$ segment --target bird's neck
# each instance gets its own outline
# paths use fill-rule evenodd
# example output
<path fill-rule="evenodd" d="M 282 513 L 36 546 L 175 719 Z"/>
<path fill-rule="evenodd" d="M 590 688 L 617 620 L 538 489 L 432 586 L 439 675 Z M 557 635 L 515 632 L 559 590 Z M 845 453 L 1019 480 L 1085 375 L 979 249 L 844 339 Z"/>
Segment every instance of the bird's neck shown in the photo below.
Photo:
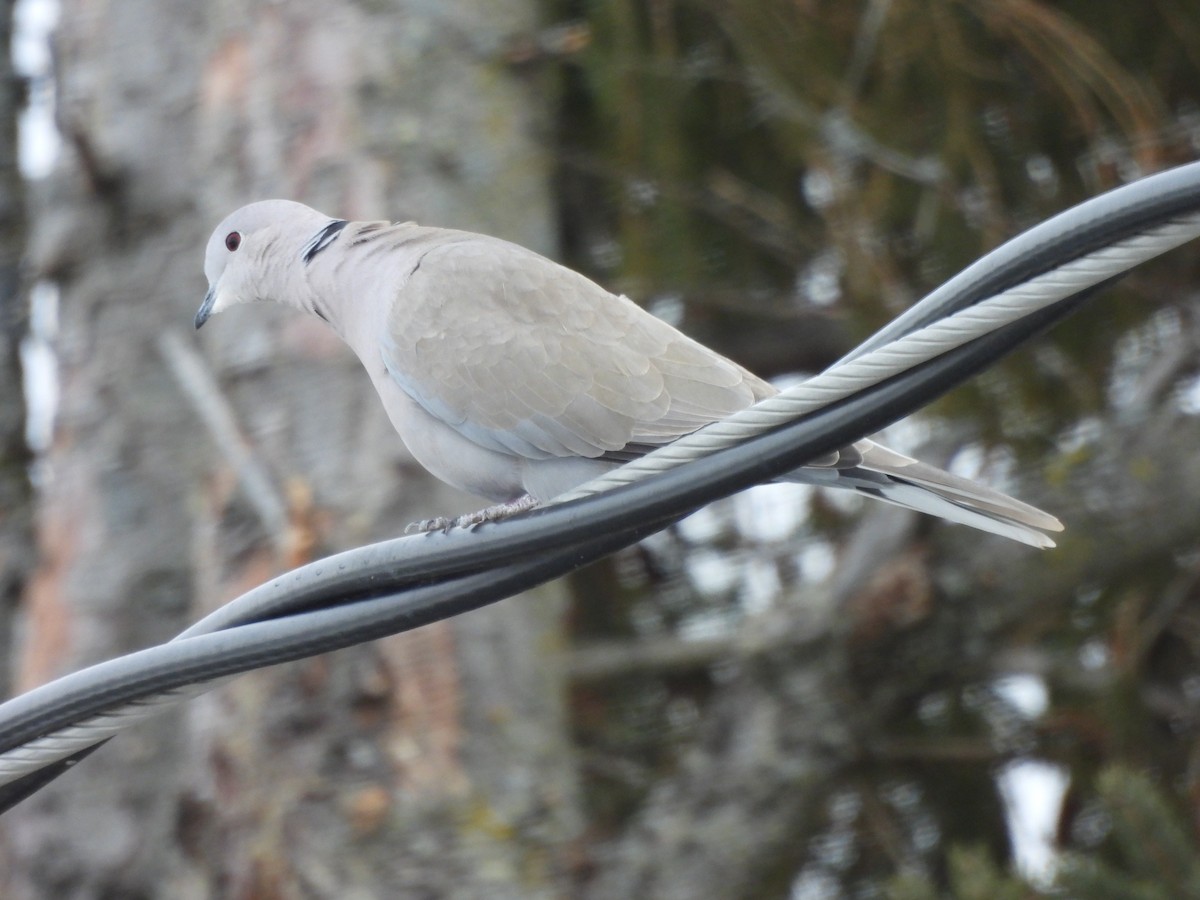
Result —
<path fill-rule="evenodd" d="M 293 260 L 294 254 L 290 252 L 277 252 L 273 258 L 277 265 L 275 271 L 262 272 L 258 295 L 262 297 L 320 318 L 345 339 L 340 304 L 334 302 L 327 279 L 320 277 L 314 263 L 301 262 L 298 266 Z"/>
<path fill-rule="evenodd" d="M 371 347 L 373 319 L 356 306 L 366 300 L 356 285 L 343 283 L 340 279 L 331 277 L 332 273 L 319 268 L 315 260 L 312 269 L 301 273 L 294 290 L 289 293 L 288 304 L 320 319 L 357 353 L 362 356 L 365 348 Z"/>

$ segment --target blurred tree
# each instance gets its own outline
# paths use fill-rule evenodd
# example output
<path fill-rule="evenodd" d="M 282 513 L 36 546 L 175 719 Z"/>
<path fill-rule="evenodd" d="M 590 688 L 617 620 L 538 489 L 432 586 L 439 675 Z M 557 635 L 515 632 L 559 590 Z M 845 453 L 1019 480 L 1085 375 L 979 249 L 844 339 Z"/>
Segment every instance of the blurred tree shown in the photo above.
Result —
<path fill-rule="evenodd" d="M 403 451 L 356 361 L 317 322 L 246 309 L 194 339 L 189 324 L 204 290 L 201 253 L 212 224 L 251 198 L 284 194 L 351 216 L 412 216 L 497 233 L 545 251 L 554 249 L 547 157 L 536 144 L 545 114 L 535 80 L 512 73 L 503 59 L 504 38 L 532 28 L 529 3 L 387 4 L 128 2 L 100 5 L 65 0 L 56 37 L 59 123 L 71 151 L 32 205 L 38 274 L 61 290 L 61 409 L 38 506 L 43 558 L 16 653 L 20 686 L 165 639 L 220 602 L 312 556 L 397 534 L 415 518 L 476 508 L 475 501 L 434 484 Z M 580 827 L 562 703 L 561 587 L 551 586 L 521 600 L 412 635 L 248 677 L 114 744 L 0 822 L 0 894 L 13 898 L 463 896 L 561 896 L 564 852 Z M 235 422 L 234 436 L 204 428 L 213 415 Z"/>
<path fill-rule="evenodd" d="M 585 780 L 586 794 L 617 836 L 600 857 L 621 859 L 590 884 L 591 896 L 879 896 L 888 872 L 921 870 L 954 896 L 984 896 L 961 879 L 981 851 L 1009 866 L 1012 852 L 996 775 L 1006 761 L 1037 757 L 1062 763 L 1071 783 L 1059 834 L 1061 846 L 1103 853 L 1092 815 L 1096 768 L 1113 759 L 1172 773 L 1182 801 L 1194 793 L 1196 647 L 1187 623 L 1196 610 L 1193 441 L 1197 255 L 1184 251 L 1144 268 L 1037 345 L 939 402 L 908 437 L 949 458 L 962 446 L 995 477 L 1022 471 L 1018 492 L 1058 512 L 1070 525 L 1061 549 L 1040 559 L 942 528 L 915 543 L 896 512 L 874 510 L 850 530 L 841 504 L 815 497 L 812 518 L 792 517 L 791 537 L 758 522 L 744 500 L 624 558 L 622 603 L 577 619 L 581 649 L 577 696 L 584 746 L 607 757 Z M 1060 209 L 1123 181 L 1195 157 L 1198 12 L 1170 0 L 1145 4 L 877 0 L 853 4 L 770 0 L 630 0 L 584 4 L 551 2 L 552 15 L 587 23 L 592 42 L 562 67 L 561 194 L 571 262 L 682 319 L 692 331 L 764 374 L 816 369 L 996 243 Z M 1007 700 L 1000 677 L 1013 671 L 1045 679 L 1050 709 L 1032 720 Z"/>
<path fill-rule="evenodd" d="M 57 42 L 60 125 L 72 151 L 31 202 L 33 268 L 62 291 L 62 410 L 38 504 L 41 557 L 15 653 L 20 685 L 167 637 L 210 607 L 298 561 L 398 532 L 406 521 L 471 505 L 425 478 L 402 452 L 356 364 L 315 323 L 267 309 L 232 310 L 195 341 L 183 332 L 203 290 L 198 257 L 212 221 L 251 197 L 289 195 L 350 217 L 390 216 L 488 231 L 551 253 L 556 203 L 563 258 L 769 376 L 815 370 L 1001 239 L 1090 194 L 1192 156 L 1200 142 L 1200 11 L 1181 1 L 908 0 L 545 0 L 542 31 L 524 3 L 201 4 L 65 0 Z M 1069 780 L 1056 837 L 1066 892 L 1101 884 L 1159 897 L 1191 889 L 1195 837 L 1199 492 L 1196 255 L 1187 249 L 1145 268 L 1018 358 L 955 392 L 897 438 L 968 467 L 1063 516 L 1070 528 L 1057 551 L 1040 554 L 886 509 L 867 511 L 804 491 L 752 492 L 575 576 L 567 634 L 561 586 L 401 638 L 240 679 L 182 712 L 123 737 L 0 822 L 0 884 L 6 897 L 51 897 L 1026 897 L 1050 890 L 1019 878 L 998 774 L 1023 759 L 1056 763 Z M 1017 674 L 1045 689 L 1044 711 L 1020 706 L 1005 685 Z M 212 440 L 201 409 L 237 422 L 236 447 Z"/>
<path fill-rule="evenodd" d="M 942 892 L 928 876 L 898 875 L 886 888 L 890 900 L 935 900 L 947 896 L 969 900 L 1022 900 L 1026 898 L 1066 896 L 1093 900 L 1141 898 L 1148 900 L 1169 900 L 1200 895 L 1200 870 L 1192 827 L 1177 815 L 1165 794 L 1145 774 L 1116 765 L 1104 771 L 1098 781 L 1099 810 L 1112 828 L 1112 861 L 1097 859 L 1093 854 L 1068 854 L 1052 886 L 1035 887 L 1010 872 L 1002 872 L 989 855 L 976 849 L 957 847 L 949 852 L 948 878 L 949 892 Z"/>
<path fill-rule="evenodd" d="M 0 20 L 0 648 L 11 645 L 13 621 L 29 574 L 33 553 L 33 533 L 31 515 L 30 453 L 25 438 L 26 422 L 20 352 L 29 328 L 21 266 L 27 235 L 24 180 L 18 164 L 17 121 L 22 104 L 24 87 L 14 71 L 12 56 L 12 4 L 5 4 Z M 11 693 L 10 672 L 0 673 L 0 688 Z"/>

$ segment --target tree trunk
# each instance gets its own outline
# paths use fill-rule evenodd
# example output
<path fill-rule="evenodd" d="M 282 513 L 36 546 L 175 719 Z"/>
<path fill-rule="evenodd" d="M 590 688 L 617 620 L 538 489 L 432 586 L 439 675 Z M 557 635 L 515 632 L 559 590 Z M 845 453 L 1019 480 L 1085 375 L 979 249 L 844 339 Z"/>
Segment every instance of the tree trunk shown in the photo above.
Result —
<path fill-rule="evenodd" d="M 189 325 L 204 290 L 201 253 L 210 228 L 233 207 L 263 196 L 289 196 L 347 217 L 409 218 L 492 232 L 549 252 L 553 227 L 546 158 L 537 149 L 545 99 L 536 82 L 522 83 L 502 62 L 504 39 L 535 24 L 529 2 L 329 6 L 313 2 L 237 5 L 147 1 L 103 5 L 65 0 L 58 34 L 60 117 L 71 152 L 35 217 L 40 273 L 61 287 L 62 407 L 39 512 L 43 561 L 32 592 L 19 671 L 23 688 L 97 660 L 166 639 L 205 611 L 289 566 L 348 546 L 395 535 L 412 519 L 465 511 L 479 502 L 436 485 L 419 470 L 390 428 L 358 362 L 318 322 L 268 309 L 239 309 L 210 323 L 198 344 Z M 489 610 L 402 637 L 250 676 L 118 739 L 0 822 L 4 895 L 19 898 L 393 896 L 523 897 L 560 894 L 562 851 L 578 829 L 573 769 L 564 727 L 560 588 L 551 586 Z M 234 433 L 206 430 L 201 409 L 235 422 Z"/>
<path fill-rule="evenodd" d="M 16 126 L 21 104 L 21 86 L 12 65 L 11 49 L 12 5 L 6 4 L 0 17 L 0 647 L 11 647 L 13 622 L 28 574 L 33 551 L 29 470 L 30 457 L 25 436 L 26 423 L 20 353 L 28 328 L 28 313 L 20 263 L 25 251 L 27 229 L 24 182 L 19 168 Z M 7 666 L 0 675 L 0 690 L 6 695 L 11 692 L 11 671 Z"/>

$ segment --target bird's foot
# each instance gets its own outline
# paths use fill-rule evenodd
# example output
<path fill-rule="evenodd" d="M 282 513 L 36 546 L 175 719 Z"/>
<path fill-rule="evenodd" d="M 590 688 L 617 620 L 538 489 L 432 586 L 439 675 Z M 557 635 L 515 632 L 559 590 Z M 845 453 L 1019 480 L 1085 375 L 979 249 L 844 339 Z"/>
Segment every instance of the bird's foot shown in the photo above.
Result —
<path fill-rule="evenodd" d="M 423 520 L 409 524 L 405 530 L 406 534 L 438 531 L 447 532 L 456 527 L 469 528 L 483 523 L 500 521 L 538 506 L 538 501 L 530 495 L 525 495 L 517 499 L 485 508 L 472 513 L 461 515 L 452 520 L 444 517 Z"/>
<path fill-rule="evenodd" d="M 405 528 L 405 534 L 428 533 L 438 531 L 447 532 L 454 526 L 455 522 L 444 517 L 437 517 L 430 519 L 425 519 L 410 523 Z"/>

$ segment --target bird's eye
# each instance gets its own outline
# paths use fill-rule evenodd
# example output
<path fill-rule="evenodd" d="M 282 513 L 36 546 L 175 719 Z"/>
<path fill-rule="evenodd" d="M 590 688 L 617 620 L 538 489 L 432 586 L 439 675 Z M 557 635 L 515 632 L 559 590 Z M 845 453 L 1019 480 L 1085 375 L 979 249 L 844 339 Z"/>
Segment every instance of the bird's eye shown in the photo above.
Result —
<path fill-rule="evenodd" d="M 233 252 L 239 248 L 242 239 L 239 232 L 233 231 L 228 234 L 225 239 L 225 245 L 228 251 Z"/>

